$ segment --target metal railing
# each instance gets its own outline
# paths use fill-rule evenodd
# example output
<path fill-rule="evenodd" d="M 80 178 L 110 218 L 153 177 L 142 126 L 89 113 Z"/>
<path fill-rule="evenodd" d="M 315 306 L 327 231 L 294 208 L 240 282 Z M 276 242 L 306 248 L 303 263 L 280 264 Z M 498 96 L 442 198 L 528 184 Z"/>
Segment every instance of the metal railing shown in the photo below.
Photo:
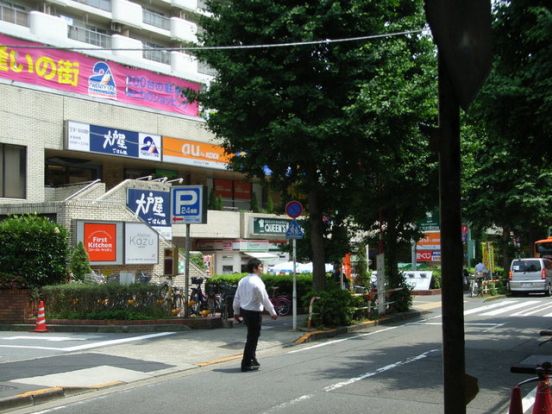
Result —
<path fill-rule="evenodd" d="M 112 9 L 111 0 L 74 0 L 74 1 L 93 7 L 106 11 L 111 12 Z"/>
<path fill-rule="evenodd" d="M 4 21 L 15 24 L 23 26 L 29 27 L 29 23 L 28 12 L 21 10 L 5 5 L 0 4 L 0 21 Z"/>
<path fill-rule="evenodd" d="M 149 50 L 145 49 L 143 52 L 143 56 L 145 60 L 146 59 L 158 62 L 165 64 L 170 64 L 170 55 L 167 51 L 161 50 Z"/>
<path fill-rule="evenodd" d="M 105 48 L 111 48 L 111 36 L 92 30 L 80 27 L 74 26 L 68 26 L 68 37 L 71 39 L 83 42 Z"/>
<path fill-rule="evenodd" d="M 143 9 L 143 22 L 150 25 L 166 30 L 170 30 L 170 19 L 167 17 L 158 13 L 153 12 L 149 10 Z"/>

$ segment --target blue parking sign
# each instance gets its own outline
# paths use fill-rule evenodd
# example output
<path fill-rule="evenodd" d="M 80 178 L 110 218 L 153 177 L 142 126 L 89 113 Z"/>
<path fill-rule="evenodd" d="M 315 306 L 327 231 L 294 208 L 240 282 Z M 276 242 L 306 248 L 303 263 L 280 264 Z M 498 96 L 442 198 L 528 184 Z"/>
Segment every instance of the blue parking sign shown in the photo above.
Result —
<path fill-rule="evenodd" d="M 207 222 L 206 206 L 205 197 L 205 192 L 203 186 L 199 185 L 190 185 L 188 186 L 173 186 L 171 189 L 171 205 L 172 223 L 176 224 L 180 223 L 185 224 L 201 224 Z"/>

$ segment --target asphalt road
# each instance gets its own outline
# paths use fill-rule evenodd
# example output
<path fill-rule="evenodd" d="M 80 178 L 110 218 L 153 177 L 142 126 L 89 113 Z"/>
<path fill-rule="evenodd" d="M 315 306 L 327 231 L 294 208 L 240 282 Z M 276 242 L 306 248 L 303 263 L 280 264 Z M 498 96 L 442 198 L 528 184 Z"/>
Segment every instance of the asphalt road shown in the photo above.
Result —
<path fill-rule="evenodd" d="M 436 309 L 424 319 L 391 326 L 374 327 L 362 332 L 291 348 L 270 348 L 261 354 L 261 371 L 241 374 L 235 361 L 149 379 L 96 392 L 53 401 L 38 407 L 17 410 L 12 413 L 78 413 L 82 414 L 119 412 L 136 414 L 158 412 L 215 413 L 395 413 L 443 413 L 441 334 L 440 310 Z M 509 373 L 510 366 L 532 355 L 552 353 L 552 343 L 539 346 L 538 330 L 552 328 L 552 299 L 543 297 L 523 297 L 484 302 L 478 298 L 466 298 L 465 309 L 466 371 L 479 379 L 480 392 L 468 407 L 467 413 L 507 413 L 511 386 L 527 377 Z"/>

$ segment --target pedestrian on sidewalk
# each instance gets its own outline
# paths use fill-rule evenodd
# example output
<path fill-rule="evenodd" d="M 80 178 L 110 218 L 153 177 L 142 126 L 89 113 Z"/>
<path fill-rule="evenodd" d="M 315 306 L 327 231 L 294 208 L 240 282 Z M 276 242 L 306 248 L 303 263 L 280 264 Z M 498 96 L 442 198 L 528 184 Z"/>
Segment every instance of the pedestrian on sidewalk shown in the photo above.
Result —
<path fill-rule="evenodd" d="M 239 322 L 243 319 L 247 328 L 247 337 L 241 364 L 241 371 L 245 372 L 259 369 L 260 365 L 256 358 L 256 350 L 261 330 L 262 320 L 262 313 L 265 308 L 274 320 L 277 319 L 277 314 L 270 300 L 264 283 L 260 277 L 263 269 L 263 265 L 261 261 L 255 258 L 248 260 L 247 267 L 248 275 L 240 280 L 233 300 L 234 319 Z"/>

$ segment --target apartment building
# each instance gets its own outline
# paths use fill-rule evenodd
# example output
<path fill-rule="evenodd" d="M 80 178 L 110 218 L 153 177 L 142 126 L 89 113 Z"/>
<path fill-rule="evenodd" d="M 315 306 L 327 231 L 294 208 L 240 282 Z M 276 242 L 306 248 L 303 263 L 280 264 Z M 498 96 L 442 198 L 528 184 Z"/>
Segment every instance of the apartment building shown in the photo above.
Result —
<path fill-rule="evenodd" d="M 0 181 L 0 216 L 34 212 L 48 216 L 70 229 L 72 242 L 84 241 L 94 268 L 137 273 L 170 274 L 176 267 L 176 251 L 184 247 L 185 225 L 172 223 L 170 219 L 170 189 L 172 185 L 185 184 L 202 185 L 223 199 L 223 210 L 208 210 L 206 224 L 191 225 L 192 250 L 203 252 L 211 273 L 239 273 L 247 259 L 253 255 L 269 262 L 279 261 L 278 244 L 284 242 L 288 217 L 250 212 L 252 197 L 262 206 L 266 199 L 266 191 L 261 184 L 227 168 L 229 159 L 215 138 L 206 128 L 197 103 L 188 101 L 183 91 L 203 88 L 212 78 L 214 71 L 181 48 L 197 40 L 199 17 L 206 13 L 200 0 L 0 0 Z"/>

